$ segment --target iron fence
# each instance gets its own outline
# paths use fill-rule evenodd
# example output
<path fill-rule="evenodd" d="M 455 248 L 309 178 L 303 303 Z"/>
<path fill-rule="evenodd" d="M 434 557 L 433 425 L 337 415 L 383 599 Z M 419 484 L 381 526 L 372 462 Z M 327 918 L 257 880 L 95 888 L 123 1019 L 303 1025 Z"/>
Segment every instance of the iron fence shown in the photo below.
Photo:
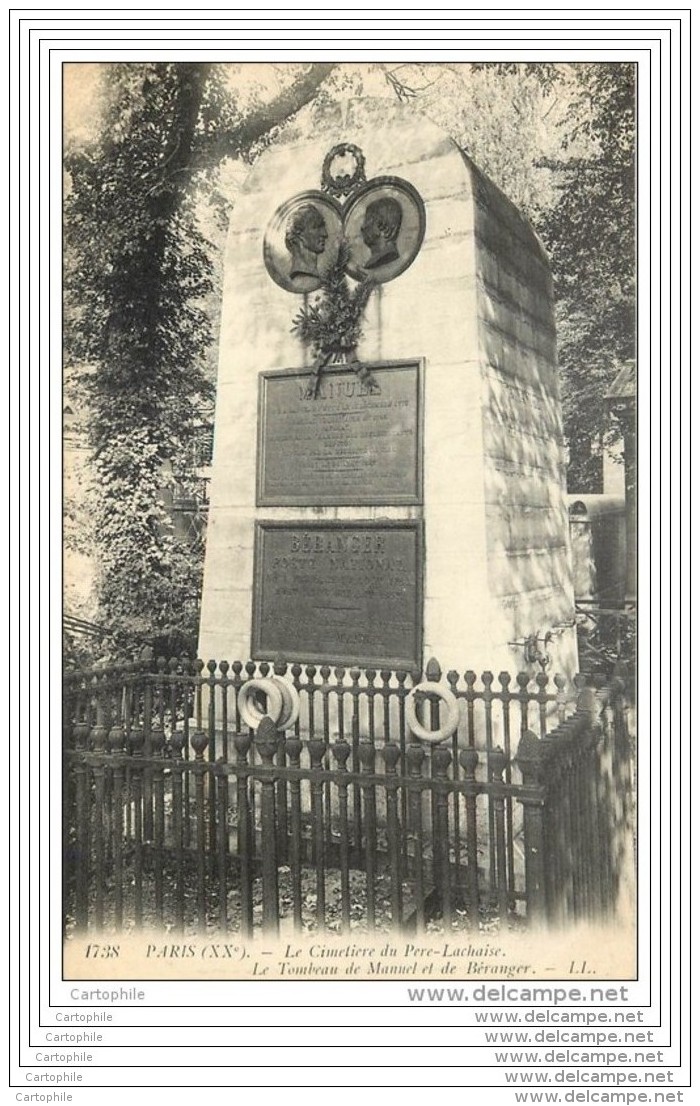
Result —
<path fill-rule="evenodd" d="M 275 932 L 281 925 L 332 930 L 478 926 L 486 921 L 559 923 L 613 914 L 628 858 L 632 801 L 631 752 L 624 693 L 620 683 L 601 691 L 544 674 L 441 673 L 436 661 L 427 665 L 425 682 L 450 689 L 459 702 L 459 726 L 452 737 L 433 745 L 416 739 L 406 721 L 407 698 L 420 679 L 406 672 L 293 664 L 191 662 L 177 659 L 82 670 L 65 677 L 64 886 L 67 928 L 99 930 L 151 926 L 187 933 L 217 928 L 250 934 L 258 925 Z M 293 685 L 302 703 L 299 717 L 286 733 L 265 716 L 255 731 L 242 720 L 239 699 L 244 683 L 274 674 Z M 437 729 L 445 706 L 431 691 L 421 696 L 426 727 Z"/>

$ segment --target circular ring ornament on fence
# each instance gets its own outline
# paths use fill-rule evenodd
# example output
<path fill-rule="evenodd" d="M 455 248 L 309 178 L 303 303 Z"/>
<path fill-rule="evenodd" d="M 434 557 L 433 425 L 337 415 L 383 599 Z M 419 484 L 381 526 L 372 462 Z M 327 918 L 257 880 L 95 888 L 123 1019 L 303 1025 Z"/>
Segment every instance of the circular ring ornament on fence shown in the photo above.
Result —
<path fill-rule="evenodd" d="M 459 707 L 457 699 L 451 691 L 427 680 L 413 687 L 407 696 L 405 711 L 407 724 L 414 735 L 424 741 L 436 744 L 448 739 L 456 732 L 459 720 Z M 442 724 L 437 730 L 428 730 L 418 721 L 416 700 L 418 696 L 428 694 L 437 696 L 445 705 L 447 709 L 447 715 Z"/>
<path fill-rule="evenodd" d="M 240 689 L 238 697 L 238 706 L 242 721 L 253 730 L 257 729 L 263 717 L 268 716 L 276 726 L 282 714 L 284 702 L 282 693 L 273 679 L 267 678 L 255 678 L 246 682 Z M 266 698 L 266 710 L 262 709 L 255 692 L 262 692 Z"/>
<path fill-rule="evenodd" d="M 282 712 L 276 724 L 279 731 L 289 729 L 294 726 L 299 716 L 300 708 L 300 699 L 299 694 L 296 688 L 282 677 L 275 675 L 272 678 L 282 695 L 283 703 Z"/>

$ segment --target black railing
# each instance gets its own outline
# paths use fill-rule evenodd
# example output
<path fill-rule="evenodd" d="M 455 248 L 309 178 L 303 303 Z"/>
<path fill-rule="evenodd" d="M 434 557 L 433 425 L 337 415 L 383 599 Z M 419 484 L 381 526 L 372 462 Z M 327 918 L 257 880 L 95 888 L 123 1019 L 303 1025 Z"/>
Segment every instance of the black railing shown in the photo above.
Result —
<path fill-rule="evenodd" d="M 560 922 L 613 914 L 627 860 L 632 802 L 631 759 L 622 687 L 604 693 L 544 675 L 443 674 L 431 661 L 426 681 L 453 693 L 461 706 L 457 733 L 437 745 L 416 739 L 406 723 L 406 705 L 415 681 L 408 673 L 249 662 L 195 664 L 174 660 L 80 671 L 66 677 L 64 826 L 66 925 L 78 929 L 150 925 L 188 931 L 218 928 L 250 933 L 257 924 L 274 931 L 282 924 L 332 930 L 478 926 L 485 918 Z M 239 699 L 244 683 L 275 674 L 297 690 L 302 710 L 289 731 L 280 733 L 266 715 L 255 732 L 242 721 Z M 436 730 L 444 710 L 438 695 L 424 694 L 424 725 Z"/>

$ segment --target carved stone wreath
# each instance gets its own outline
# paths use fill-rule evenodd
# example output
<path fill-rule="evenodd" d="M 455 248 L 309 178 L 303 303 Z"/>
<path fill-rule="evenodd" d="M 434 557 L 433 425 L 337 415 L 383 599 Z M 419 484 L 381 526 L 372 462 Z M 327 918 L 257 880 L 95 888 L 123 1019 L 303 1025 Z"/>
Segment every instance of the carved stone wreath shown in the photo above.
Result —
<path fill-rule="evenodd" d="M 343 197 L 348 195 L 366 182 L 365 163 L 364 155 L 358 146 L 348 143 L 342 143 L 336 145 L 329 151 L 324 159 L 322 170 L 321 185 L 323 190 L 337 198 Z M 336 158 L 343 157 L 349 153 L 354 159 L 355 167 L 353 173 L 333 175 L 332 165 Z"/>

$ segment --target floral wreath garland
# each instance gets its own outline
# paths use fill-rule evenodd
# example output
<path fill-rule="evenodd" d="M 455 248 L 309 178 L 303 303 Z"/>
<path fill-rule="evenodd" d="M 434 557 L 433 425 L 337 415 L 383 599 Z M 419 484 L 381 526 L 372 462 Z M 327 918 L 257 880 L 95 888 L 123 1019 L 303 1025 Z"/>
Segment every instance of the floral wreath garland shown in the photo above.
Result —
<path fill-rule="evenodd" d="M 362 279 L 353 290 L 350 286 L 345 273 L 350 254 L 348 244 L 343 240 L 335 262 L 323 279 L 319 296 L 311 303 L 303 307 L 293 320 L 292 331 L 313 352 L 314 360 L 306 392 L 308 399 L 317 397 L 322 370 L 330 364 L 345 363 L 354 370 L 371 393 L 378 392 L 378 386 L 369 369 L 357 359 L 356 352 L 363 330 L 362 315 L 371 293 L 378 283 L 370 279 Z"/>

